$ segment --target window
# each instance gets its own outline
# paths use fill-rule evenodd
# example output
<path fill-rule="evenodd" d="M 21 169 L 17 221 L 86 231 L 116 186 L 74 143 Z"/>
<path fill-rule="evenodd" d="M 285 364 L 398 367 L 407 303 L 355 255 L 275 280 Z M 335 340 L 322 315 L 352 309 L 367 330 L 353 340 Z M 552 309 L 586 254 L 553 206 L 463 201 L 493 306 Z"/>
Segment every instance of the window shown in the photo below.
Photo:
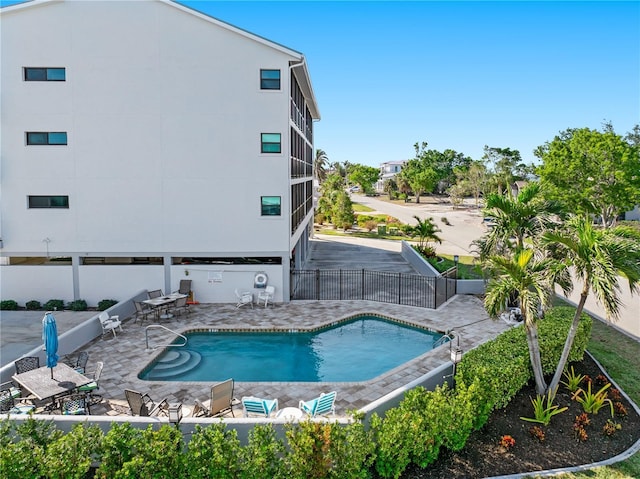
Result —
<path fill-rule="evenodd" d="M 281 153 L 281 134 L 277 133 L 261 133 L 261 153 Z"/>
<path fill-rule="evenodd" d="M 62 208 L 69 209 L 69 196 L 28 196 L 28 208 Z"/>
<path fill-rule="evenodd" d="M 261 196 L 261 216 L 281 216 L 281 196 Z"/>
<path fill-rule="evenodd" d="M 67 145 L 67 132 L 26 132 L 27 141 L 27 145 Z"/>
<path fill-rule="evenodd" d="M 260 69 L 260 88 L 264 90 L 280 90 L 281 86 L 280 85 L 280 70 Z"/>
<path fill-rule="evenodd" d="M 66 72 L 65 68 L 42 68 L 24 67 L 24 81 L 66 81 Z"/>

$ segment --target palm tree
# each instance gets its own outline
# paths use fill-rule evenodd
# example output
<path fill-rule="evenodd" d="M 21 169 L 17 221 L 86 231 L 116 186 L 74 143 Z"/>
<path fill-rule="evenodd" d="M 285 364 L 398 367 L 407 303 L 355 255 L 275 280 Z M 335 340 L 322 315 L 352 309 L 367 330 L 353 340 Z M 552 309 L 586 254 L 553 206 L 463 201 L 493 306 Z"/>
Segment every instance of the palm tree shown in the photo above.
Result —
<path fill-rule="evenodd" d="M 329 159 L 325 151 L 321 149 L 317 149 L 314 163 L 314 167 L 315 177 L 320 185 L 326 178 L 327 173 L 326 168 L 329 162 Z"/>
<path fill-rule="evenodd" d="M 585 302 L 589 294 L 593 292 L 606 311 L 608 319 L 618 319 L 620 300 L 618 294 L 619 288 L 619 274 L 627 278 L 630 290 L 634 293 L 639 292 L 640 274 L 640 235 L 631 228 L 622 226 L 605 229 L 595 227 L 587 216 L 576 216 L 567 221 L 565 228 L 556 232 L 548 232 L 543 235 L 543 243 L 550 247 L 555 254 L 566 259 L 566 264 L 572 268 L 576 278 L 582 280 L 583 285 L 578 305 L 560 358 L 553 378 L 549 386 L 549 391 L 558 386 L 574 341 Z"/>
<path fill-rule="evenodd" d="M 493 274 L 488 283 L 484 304 L 489 314 L 494 317 L 501 313 L 509 300 L 517 293 L 518 303 L 523 319 L 531 364 L 538 394 L 545 394 L 547 387 L 543 373 L 538 334 L 537 320 L 539 310 L 549 304 L 553 295 L 552 285 L 556 280 L 565 288 L 569 277 L 565 273 L 567 268 L 556 260 L 549 258 L 537 259 L 533 249 L 517 249 L 512 257 L 506 257 L 499 255 L 488 256 L 486 262 Z"/>
<path fill-rule="evenodd" d="M 442 243 L 441 238 L 436 234 L 441 231 L 435 224 L 432 217 L 424 219 L 424 220 L 415 215 L 413 217 L 417 223 L 413 228 L 413 234 L 419 237 L 419 243 L 418 247 L 420 251 L 424 253 L 431 241 Z"/>
<path fill-rule="evenodd" d="M 520 191 L 516 198 L 510 192 L 507 196 L 499 195 L 494 193 L 487 195 L 484 213 L 494 219 L 494 226 L 484 237 L 473 242 L 479 249 L 480 260 L 495 254 L 507 255 L 515 249 L 523 249 L 525 245 L 525 239 L 534 237 L 546 230 L 559 224 L 557 220 L 562 211 L 558 203 L 541 200 L 538 196 L 540 192 L 540 187 L 538 183 L 531 183 Z"/>

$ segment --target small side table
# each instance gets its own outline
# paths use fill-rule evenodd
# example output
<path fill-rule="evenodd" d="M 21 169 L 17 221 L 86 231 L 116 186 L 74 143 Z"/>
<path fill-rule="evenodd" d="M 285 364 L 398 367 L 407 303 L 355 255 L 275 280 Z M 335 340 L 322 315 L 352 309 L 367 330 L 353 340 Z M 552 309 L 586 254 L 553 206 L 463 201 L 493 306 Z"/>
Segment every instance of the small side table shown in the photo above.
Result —
<path fill-rule="evenodd" d="M 279 410 L 275 417 L 278 418 L 283 418 L 290 421 L 301 419 L 305 415 L 301 409 L 294 407 L 286 407 L 280 410 Z"/>

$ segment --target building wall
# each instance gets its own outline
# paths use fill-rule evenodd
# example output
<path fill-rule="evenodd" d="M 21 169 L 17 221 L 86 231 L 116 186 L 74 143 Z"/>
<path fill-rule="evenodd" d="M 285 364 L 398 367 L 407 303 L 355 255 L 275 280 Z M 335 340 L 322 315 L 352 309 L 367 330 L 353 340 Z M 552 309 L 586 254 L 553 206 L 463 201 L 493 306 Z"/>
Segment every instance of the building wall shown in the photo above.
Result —
<path fill-rule="evenodd" d="M 2 9 L 2 177 L 2 214 L 0 224 L 4 256 L 43 256 L 46 245 L 48 256 L 179 256 L 270 255 L 288 259 L 293 243 L 290 225 L 289 95 L 289 62 L 300 61 L 299 54 L 219 25 L 209 19 L 163 2 L 52 2 L 16 10 Z M 119 295 L 124 284 L 135 281 L 159 282 L 147 265 L 138 272 L 127 265 L 126 272 L 112 273 L 102 268 L 96 275 L 80 268 L 80 296 L 93 289 L 93 276 L 113 277 L 126 274 L 125 280 L 115 278 L 102 288 Z M 23 67 L 66 67 L 66 82 L 23 82 Z M 26 146 L 26 131 L 66 131 L 69 142 L 66 146 Z M 27 209 L 27 195 L 69 195 L 69 209 Z M 281 90 L 275 91 L 260 90 L 260 68 L 281 70 Z M 281 133 L 281 153 L 261 154 L 261 133 Z M 261 196 L 281 196 L 281 216 L 261 217 Z M 161 284 L 175 283 L 167 267 Z M 281 287 L 285 271 L 275 274 Z M 312 217 L 311 212 L 300 227 L 301 232 Z M 137 284 L 134 290 L 150 285 Z"/>

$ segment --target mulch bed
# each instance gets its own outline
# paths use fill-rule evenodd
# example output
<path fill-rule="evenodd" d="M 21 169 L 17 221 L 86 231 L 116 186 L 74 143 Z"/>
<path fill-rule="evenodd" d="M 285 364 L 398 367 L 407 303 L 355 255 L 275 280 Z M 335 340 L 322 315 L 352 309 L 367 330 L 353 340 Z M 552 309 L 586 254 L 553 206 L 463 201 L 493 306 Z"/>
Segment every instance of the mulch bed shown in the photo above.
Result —
<path fill-rule="evenodd" d="M 523 421 L 520 417 L 534 417 L 531 399 L 536 397 L 535 386 L 530 384 L 523 388 L 505 409 L 494 411 L 483 429 L 472 434 L 464 449 L 457 452 L 442 450 L 437 462 L 423 469 L 411 465 L 401 477 L 405 479 L 427 478 L 431 479 L 482 478 L 591 464 L 611 458 L 629 449 L 640 437 L 640 417 L 632 405 L 623 396 L 618 400 L 627 411 L 627 416 L 616 414 L 613 420 L 622 427 L 610 436 L 603 434 L 603 428 L 608 419 L 612 420 L 608 404 L 596 414 L 588 414 L 590 424 L 584 428 L 588 436 L 585 441 L 579 440 L 574 429 L 574 421 L 583 411 L 581 404 L 574 400 L 564 385 L 560 385 L 555 403 L 569 409 L 553 417 L 548 426 L 539 425 L 544 432 L 544 441 L 534 438 L 529 431 L 536 423 Z M 604 371 L 587 355 L 582 362 L 572 364 L 576 373 L 585 374 L 593 379 L 592 393 L 598 391 L 603 384 L 596 379 Z M 510 435 L 515 441 L 515 445 L 507 450 L 499 444 L 503 435 Z"/>

